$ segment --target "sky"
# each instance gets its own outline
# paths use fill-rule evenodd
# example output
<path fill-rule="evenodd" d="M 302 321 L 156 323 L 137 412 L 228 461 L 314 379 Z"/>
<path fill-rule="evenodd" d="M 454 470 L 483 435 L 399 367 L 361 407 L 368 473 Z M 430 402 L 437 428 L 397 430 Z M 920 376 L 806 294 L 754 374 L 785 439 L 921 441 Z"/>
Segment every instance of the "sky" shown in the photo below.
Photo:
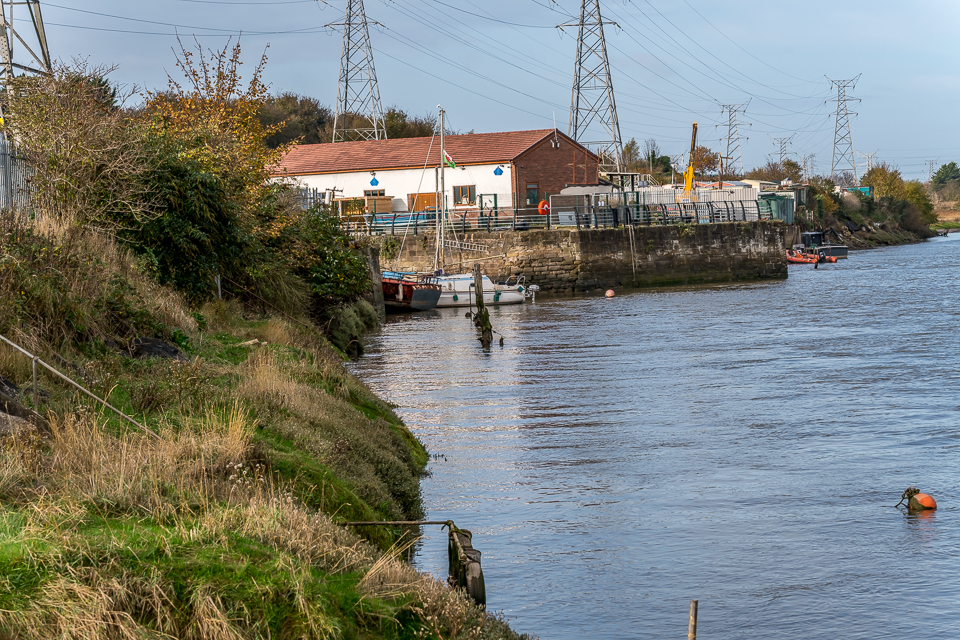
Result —
<path fill-rule="evenodd" d="M 899 168 L 906 178 L 926 180 L 930 166 L 960 159 L 960 129 L 952 118 L 960 106 L 960 78 L 953 41 L 960 18 L 960 3 L 955 0 L 808 0 L 798 4 L 766 0 L 600 0 L 622 141 L 655 139 L 665 156 L 688 152 L 692 121 L 699 123 L 699 142 L 724 152 L 728 121 L 719 105 L 748 103 L 739 127 L 743 166 L 748 170 L 780 156 L 773 139 L 792 137 L 786 149 L 795 161 L 811 154 L 817 174 L 830 174 L 834 136 L 835 91 L 829 80 L 859 79 L 850 93 L 851 135 L 860 174 L 864 171 L 865 153 Z M 382 103 L 416 115 L 435 114 L 442 104 L 451 129 L 481 132 L 552 128 L 567 132 L 577 38 L 575 27 L 556 28 L 579 20 L 579 0 L 365 0 L 371 38 Z M 176 77 L 174 52 L 178 35 L 187 43 L 218 49 L 239 36 L 248 72 L 269 45 L 265 79 L 275 93 L 288 91 L 315 97 L 331 107 L 336 101 L 342 33 L 325 25 L 342 21 L 348 0 L 40 0 L 52 58 L 67 62 L 81 58 L 93 65 L 117 65 L 109 78 L 124 87 L 163 88 L 168 72 Z M 13 16 L 18 31 L 31 31 L 26 13 Z M 14 46 L 15 62 L 27 56 L 22 46 Z"/>

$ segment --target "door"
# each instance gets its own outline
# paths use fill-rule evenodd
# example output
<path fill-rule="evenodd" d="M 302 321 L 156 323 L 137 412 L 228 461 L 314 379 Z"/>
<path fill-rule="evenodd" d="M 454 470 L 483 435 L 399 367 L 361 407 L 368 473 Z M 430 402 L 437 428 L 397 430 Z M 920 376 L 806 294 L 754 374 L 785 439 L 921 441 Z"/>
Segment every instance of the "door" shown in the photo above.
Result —
<path fill-rule="evenodd" d="M 437 203 L 437 194 L 434 192 L 426 193 L 408 194 L 408 206 L 410 212 L 417 212 L 428 211 L 435 212 Z"/>

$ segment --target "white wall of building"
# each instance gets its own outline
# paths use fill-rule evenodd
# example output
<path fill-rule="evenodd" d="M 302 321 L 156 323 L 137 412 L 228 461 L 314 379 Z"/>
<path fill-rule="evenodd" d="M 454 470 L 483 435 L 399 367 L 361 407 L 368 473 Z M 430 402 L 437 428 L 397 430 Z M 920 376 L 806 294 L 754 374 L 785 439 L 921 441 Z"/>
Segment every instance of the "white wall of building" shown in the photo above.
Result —
<path fill-rule="evenodd" d="M 301 186 L 323 190 L 337 189 L 336 197 L 357 198 L 364 196 L 364 191 L 382 189 L 386 196 L 392 196 L 392 211 L 397 212 L 406 212 L 408 208 L 408 195 L 418 193 L 435 193 L 437 189 L 437 167 L 428 167 L 424 169 L 389 169 L 377 170 L 373 176 L 370 171 L 300 176 L 293 177 Z M 512 166 L 508 163 L 501 165 L 493 164 L 447 167 L 444 172 L 445 190 L 449 209 L 460 208 L 453 201 L 454 186 L 475 186 L 478 201 L 481 195 L 499 194 L 498 206 L 511 206 L 512 182 Z M 496 176 L 494 172 L 500 166 L 503 175 Z M 375 177 L 378 183 L 375 187 L 370 184 Z M 475 204 L 463 208 L 476 208 Z"/>

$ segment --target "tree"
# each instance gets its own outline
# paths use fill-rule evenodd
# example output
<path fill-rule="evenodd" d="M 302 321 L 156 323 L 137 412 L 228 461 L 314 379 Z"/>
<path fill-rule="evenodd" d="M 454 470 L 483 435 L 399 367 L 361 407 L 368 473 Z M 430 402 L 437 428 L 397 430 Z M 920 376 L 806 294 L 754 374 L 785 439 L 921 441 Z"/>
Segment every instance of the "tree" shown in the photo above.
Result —
<path fill-rule="evenodd" d="M 745 177 L 749 179 L 767 181 L 778 182 L 788 179 L 794 182 L 801 182 L 803 173 L 802 168 L 795 160 L 787 159 L 782 163 L 772 160 L 767 162 L 764 166 L 756 168 L 747 173 Z"/>
<path fill-rule="evenodd" d="M 644 143 L 643 152 L 644 150 L 644 159 L 650 169 L 650 172 L 653 173 L 657 158 L 663 155 L 655 139 L 647 139 Z"/>
<path fill-rule="evenodd" d="M 931 187 L 934 192 L 939 192 L 952 185 L 960 186 L 960 169 L 956 162 L 952 161 L 941 166 L 931 179 Z"/>
<path fill-rule="evenodd" d="M 904 200 L 904 182 L 900 171 L 884 161 L 873 166 L 861 179 L 861 185 L 866 186 L 873 187 L 875 197 L 880 198 L 892 198 Z"/>
<path fill-rule="evenodd" d="M 263 127 L 277 129 L 274 133 L 266 138 L 266 145 L 272 149 L 297 141 L 304 144 L 313 144 L 331 141 L 333 113 L 330 109 L 320 104 L 319 100 L 289 92 L 285 92 L 265 99 L 258 113 L 259 122 Z"/>
<path fill-rule="evenodd" d="M 716 173 L 718 168 L 718 153 L 705 146 L 698 146 L 694 149 L 693 158 L 693 164 L 695 173 L 703 175 Z"/>
<path fill-rule="evenodd" d="M 639 146 L 636 139 L 632 138 L 624 145 L 622 153 L 624 169 L 628 172 L 635 173 L 640 171 L 642 163 Z"/>
<path fill-rule="evenodd" d="M 423 137 L 431 137 L 437 130 L 437 118 L 431 114 L 420 116 L 410 116 L 404 111 L 397 107 L 390 107 L 385 114 L 385 122 L 388 139 Z M 450 135 L 453 131 L 447 130 L 445 134 Z"/>

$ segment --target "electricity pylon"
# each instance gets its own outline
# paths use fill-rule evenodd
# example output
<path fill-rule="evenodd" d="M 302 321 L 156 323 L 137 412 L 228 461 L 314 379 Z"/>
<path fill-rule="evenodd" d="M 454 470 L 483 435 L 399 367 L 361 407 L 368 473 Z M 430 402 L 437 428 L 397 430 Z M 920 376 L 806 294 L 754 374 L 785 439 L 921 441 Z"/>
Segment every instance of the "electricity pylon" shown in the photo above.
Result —
<path fill-rule="evenodd" d="M 739 166 L 740 176 L 744 175 L 744 169 L 742 160 L 741 145 L 741 137 L 738 130 L 740 123 L 738 115 L 745 112 L 750 101 L 736 105 L 730 104 L 720 104 L 723 113 L 727 114 L 726 155 L 728 171 Z"/>
<path fill-rule="evenodd" d="M 873 167 L 873 157 L 879 152 L 877 150 L 871 153 L 858 152 L 856 153 L 864 158 L 865 162 L 866 171 L 869 172 Z"/>
<path fill-rule="evenodd" d="M 52 65 L 41 13 L 39 0 L 13 0 L 6 2 L 0 2 L 0 80 L 6 87 L 12 82 L 16 70 L 29 73 L 48 74 L 52 72 Z M 15 7 L 27 7 L 31 25 L 30 29 L 22 28 L 18 31 L 14 18 Z M 15 39 L 28 55 L 15 57 L 13 44 Z M 33 44 L 33 48 L 27 43 L 28 39 Z M 28 36 L 29 31 L 33 35 Z"/>
<path fill-rule="evenodd" d="M 831 169 L 831 177 L 836 181 L 838 177 L 838 170 L 845 172 L 849 170 L 853 175 L 855 181 L 859 182 L 854 154 L 849 120 L 850 114 L 848 107 L 849 102 L 859 102 L 859 99 L 848 97 L 847 93 L 848 89 L 853 90 L 860 75 L 850 80 L 833 80 L 828 77 L 833 86 L 837 87 L 837 109 L 835 117 L 835 136 Z"/>
<path fill-rule="evenodd" d="M 771 137 L 772 142 L 779 147 L 779 162 L 781 166 L 784 164 L 790 154 L 787 150 L 788 145 L 790 144 L 794 136 L 792 135 L 788 137 L 774 138 Z"/>
<path fill-rule="evenodd" d="M 808 182 L 815 174 L 815 154 L 803 155 L 802 161 L 804 180 Z"/>
<path fill-rule="evenodd" d="M 928 166 L 928 181 L 932 181 L 933 176 L 936 172 L 937 166 L 939 162 L 939 158 L 932 160 L 925 160 Z"/>
<path fill-rule="evenodd" d="M 582 0 L 579 23 L 558 25 L 558 28 L 578 26 L 578 38 L 568 133 L 570 137 L 585 146 L 596 150 L 600 158 L 600 171 L 617 172 L 622 170 L 622 145 L 611 74 L 605 41 L 599 0 Z M 602 136 L 590 128 L 597 125 L 604 131 Z"/>
<path fill-rule="evenodd" d="M 344 21 L 340 23 L 330 23 L 327 27 L 343 27 L 344 31 L 334 126 L 333 142 L 352 140 L 373 140 L 386 139 L 387 135 L 375 69 L 367 19 L 362 0 L 348 0 Z"/>

